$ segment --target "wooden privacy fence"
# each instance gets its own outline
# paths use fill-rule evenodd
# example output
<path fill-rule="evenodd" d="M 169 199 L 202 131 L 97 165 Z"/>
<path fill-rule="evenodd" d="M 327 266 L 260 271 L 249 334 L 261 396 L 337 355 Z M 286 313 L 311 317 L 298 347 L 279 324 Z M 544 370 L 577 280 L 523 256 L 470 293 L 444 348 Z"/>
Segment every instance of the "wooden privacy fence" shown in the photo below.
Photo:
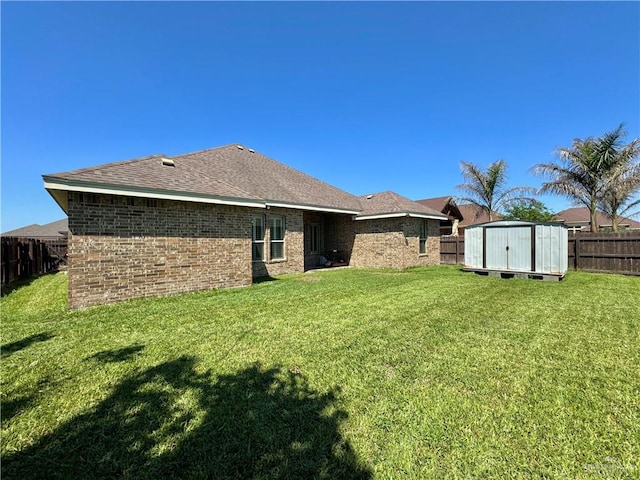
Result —
<path fill-rule="evenodd" d="M 440 264 L 464 264 L 464 236 L 440 236 Z"/>
<path fill-rule="evenodd" d="M 8 285 L 17 280 L 29 278 L 33 276 L 58 270 L 61 264 L 66 264 L 67 248 L 67 239 L 42 239 L 7 237 L 1 237 L 1 287 Z"/>
<path fill-rule="evenodd" d="M 569 235 L 568 255 L 570 268 L 594 271 L 623 273 L 627 274 L 640 275 L 640 232 L 625 232 L 621 233 L 591 234 L 579 233 Z"/>
<path fill-rule="evenodd" d="M 570 234 L 568 240 L 568 268 L 601 272 L 610 272 L 636 275 L 640 275 L 640 232 L 622 232 L 620 233 L 606 233 L 600 234 L 582 233 Z M 464 237 L 443 236 L 440 241 L 441 255 L 440 264 L 464 264 Z"/>

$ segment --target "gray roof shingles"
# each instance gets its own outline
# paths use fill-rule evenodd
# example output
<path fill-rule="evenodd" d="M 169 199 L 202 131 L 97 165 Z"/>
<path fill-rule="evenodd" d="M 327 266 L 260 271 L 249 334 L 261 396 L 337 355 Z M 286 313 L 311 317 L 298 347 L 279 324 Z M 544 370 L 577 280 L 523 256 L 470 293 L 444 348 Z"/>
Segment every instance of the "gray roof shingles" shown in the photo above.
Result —
<path fill-rule="evenodd" d="M 58 182 L 72 184 L 79 188 L 97 185 L 144 192 L 150 195 L 159 192 L 199 195 L 271 203 L 281 203 L 301 207 L 336 209 L 354 213 L 359 212 L 359 216 L 411 213 L 446 219 L 442 213 L 390 191 L 367 196 L 357 197 L 250 149 L 232 144 L 226 146 L 168 157 L 161 155 L 156 155 L 43 176 L 46 182 L 53 183 Z M 171 158 L 175 166 L 163 166 L 163 158 Z"/>
<path fill-rule="evenodd" d="M 359 197 L 363 208 L 359 215 L 360 217 L 375 215 L 410 213 L 429 216 L 446 220 L 448 217 L 440 212 L 402 196 L 394 192 L 388 191 Z"/>
<path fill-rule="evenodd" d="M 357 211 L 361 209 L 357 197 L 245 147 L 241 148 L 234 144 L 226 146 L 170 157 L 176 166 L 164 166 L 162 162 L 163 154 L 43 176 L 48 179 L 148 190 L 196 194 L 220 197 L 274 202 Z"/>
<path fill-rule="evenodd" d="M 40 238 L 61 238 L 65 237 L 68 230 L 68 219 L 66 218 L 43 225 L 34 224 L 2 233 L 2 237 Z"/>

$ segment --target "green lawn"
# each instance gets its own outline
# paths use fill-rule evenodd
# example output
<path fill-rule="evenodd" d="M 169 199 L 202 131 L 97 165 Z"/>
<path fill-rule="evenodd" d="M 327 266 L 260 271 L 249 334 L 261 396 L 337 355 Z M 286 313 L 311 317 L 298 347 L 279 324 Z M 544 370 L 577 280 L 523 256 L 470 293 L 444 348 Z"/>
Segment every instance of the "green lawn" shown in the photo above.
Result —
<path fill-rule="evenodd" d="M 503 478 L 640 478 L 640 277 L 570 272 L 562 282 L 488 278 L 442 266 L 401 271 L 348 269 L 282 277 L 248 287 L 118 304 L 79 311 L 67 311 L 65 274 L 42 277 L 2 298 L 2 478 L 154 478 L 348 479 Z"/>

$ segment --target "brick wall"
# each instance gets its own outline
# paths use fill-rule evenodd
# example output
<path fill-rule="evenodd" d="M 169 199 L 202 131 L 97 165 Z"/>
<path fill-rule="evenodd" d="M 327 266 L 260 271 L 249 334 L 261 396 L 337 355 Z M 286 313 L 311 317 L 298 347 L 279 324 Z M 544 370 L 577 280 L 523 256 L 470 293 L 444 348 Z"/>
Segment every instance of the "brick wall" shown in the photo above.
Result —
<path fill-rule="evenodd" d="M 70 307 L 77 308 L 141 297 L 158 296 L 216 288 L 248 285 L 252 283 L 251 256 L 251 214 L 262 210 L 240 207 L 69 192 L 69 288 L 68 299 Z"/>
<path fill-rule="evenodd" d="M 72 309 L 142 297 L 161 296 L 217 288 L 250 285 L 254 277 L 301 272 L 305 270 L 304 224 L 302 211 L 282 208 L 261 209 L 244 207 L 70 192 L 68 205 L 69 229 L 69 304 Z M 440 263 L 439 221 L 429 221 L 426 255 L 419 255 L 419 235 L 421 219 L 407 218 L 355 221 L 350 216 L 325 214 L 322 221 L 325 234 L 325 249 L 346 252 L 352 266 L 405 268 L 409 266 Z M 281 260 L 269 258 L 270 218 L 277 215 L 285 218 L 285 258 Z M 254 262 L 251 257 L 251 218 L 256 215 L 265 215 L 265 260 Z M 318 220 L 309 216 L 307 221 Z"/>
<path fill-rule="evenodd" d="M 357 267 L 379 267 L 406 268 L 411 266 L 439 264 L 440 259 L 439 220 L 428 220 L 427 245 L 426 254 L 419 254 L 419 236 L 422 219 L 406 217 L 385 219 L 355 221 L 356 233 L 352 251 L 350 265 Z"/>

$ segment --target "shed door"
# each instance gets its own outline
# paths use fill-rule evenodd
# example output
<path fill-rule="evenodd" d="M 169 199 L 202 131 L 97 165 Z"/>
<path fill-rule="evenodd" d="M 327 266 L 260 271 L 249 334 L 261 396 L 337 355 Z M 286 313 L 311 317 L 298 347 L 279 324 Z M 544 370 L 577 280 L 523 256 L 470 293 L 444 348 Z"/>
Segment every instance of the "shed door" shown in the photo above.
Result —
<path fill-rule="evenodd" d="M 491 269 L 520 271 L 532 271 L 531 258 L 532 239 L 530 226 L 522 226 L 524 227 L 494 228 L 486 228 L 486 268 Z"/>

